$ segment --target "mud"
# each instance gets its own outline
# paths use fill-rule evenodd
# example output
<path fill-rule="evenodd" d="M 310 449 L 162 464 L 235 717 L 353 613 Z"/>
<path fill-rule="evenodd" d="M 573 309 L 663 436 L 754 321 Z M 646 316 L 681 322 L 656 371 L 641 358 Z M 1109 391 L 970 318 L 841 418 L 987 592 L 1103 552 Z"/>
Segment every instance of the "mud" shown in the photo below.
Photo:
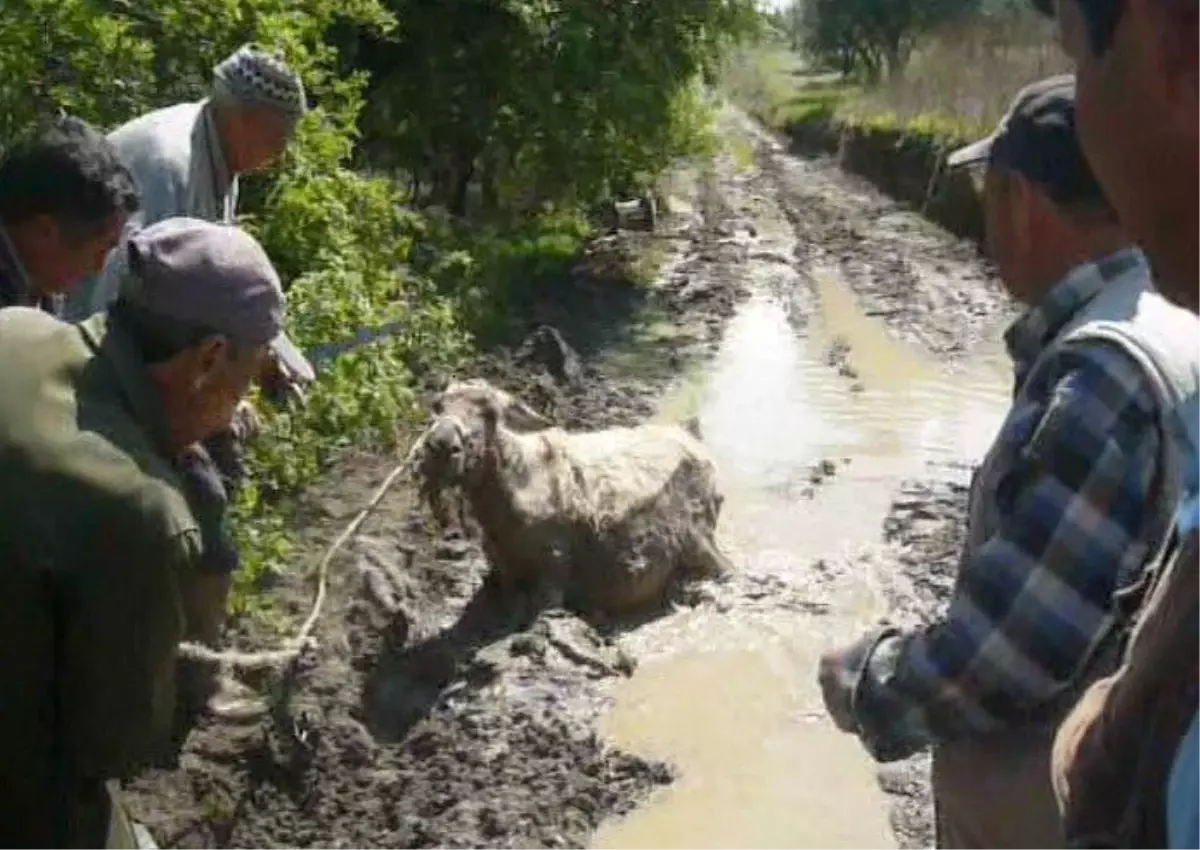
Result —
<path fill-rule="evenodd" d="M 313 648 L 287 676 L 251 682 L 271 697 L 268 716 L 243 723 L 205 721 L 191 733 L 176 763 L 150 772 L 126 788 L 131 806 L 162 846 L 586 847 L 598 827 L 639 806 L 678 776 L 673 765 L 613 746 L 596 731 L 617 683 L 631 675 L 641 660 L 638 624 L 590 623 L 566 611 L 533 612 L 522 599 L 499 602 L 481 592 L 485 565 L 472 537 L 437 533 L 407 484 L 392 491 L 331 568 L 332 584 Z M 813 311 L 820 277 L 831 272 L 848 282 L 867 314 L 948 364 L 970 353 L 1005 314 L 1004 301 L 970 245 L 952 239 L 824 162 L 793 159 L 778 141 L 735 113 L 724 114 L 722 131 L 752 143 L 756 165 L 746 173 L 726 153 L 713 163 L 682 166 L 669 182 L 658 233 L 619 233 L 598 239 L 552 299 L 532 306 L 527 343 L 483 356 L 471 371 L 512 390 L 564 426 L 578 428 L 633 424 L 660 413 L 662 394 L 686 371 L 701 368 L 718 349 L 724 329 L 754 288 L 744 274 L 747 264 L 777 264 L 788 274 L 764 285 L 787 305 L 789 322 L 802 335 Z M 892 616 L 914 624 L 935 616 L 946 598 L 962 516 L 961 470 L 944 470 L 897 493 L 884 527 L 872 529 L 891 557 L 882 588 Z M 313 589 L 305 570 L 361 507 L 399 458 L 350 457 L 305 498 L 297 533 L 306 557 L 270 593 L 270 616 L 238 624 L 231 639 L 240 649 L 276 645 L 309 611 Z M 682 609 L 823 618 L 840 602 L 831 591 L 847 569 L 817 559 L 799 584 L 766 571 L 748 571 L 724 587 L 697 587 L 676 602 Z M 929 846 L 932 835 L 926 765 L 918 758 L 881 772 L 881 783 L 893 798 L 892 826 L 902 847 Z M 799 506 L 840 485 L 862 462 L 836 454 L 817 458 L 771 485 Z M 834 339 L 823 356 L 849 394 L 862 394 L 865 368 L 852 346 Z M 757 223 L 782 212 L 799 241 L 793 257 L 766 256 Z M 622 270 L 649 254 L 661 262 L 659 283 L 651 288 L 621 282 Z M 428 376 L 428 388 L 437 389 L 447 376 Z"/>
<path fill-rule="evenodd" d="M 952 589 L 959 555 L 965 536 L 968 489 L 966 482 L 967 470 L 944 467 L 928 479 L 906 482 L 895 497 L 884 525 L 885 538 L 893 552 L 893 561 L 899 568 L 884 586 L 890 605 L 889 618 L 902 627 L 917 628 L 930 623 L 943 609 Z M 899 846 L 903 848 L 934 847 L 933 802 L 929 778 L 929 756 L 922 754 L 900 762 L 880 767 L 880 784 L 893 798 L 891 822 Z"/>

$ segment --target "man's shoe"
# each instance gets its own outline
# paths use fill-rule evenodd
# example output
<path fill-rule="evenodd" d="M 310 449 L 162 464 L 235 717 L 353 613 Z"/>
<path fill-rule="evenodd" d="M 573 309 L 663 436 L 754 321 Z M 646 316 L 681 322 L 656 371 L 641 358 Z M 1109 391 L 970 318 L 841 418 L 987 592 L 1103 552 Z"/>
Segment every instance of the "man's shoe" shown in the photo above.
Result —
<path fill-rule="evenodd" d="M 207 713 L 222 720 L 237 722 L 257 719 L 268 712 L 267 701 L 262 695 L 227 674 L 217 677 L 213 691 L 206 700 Z"/>

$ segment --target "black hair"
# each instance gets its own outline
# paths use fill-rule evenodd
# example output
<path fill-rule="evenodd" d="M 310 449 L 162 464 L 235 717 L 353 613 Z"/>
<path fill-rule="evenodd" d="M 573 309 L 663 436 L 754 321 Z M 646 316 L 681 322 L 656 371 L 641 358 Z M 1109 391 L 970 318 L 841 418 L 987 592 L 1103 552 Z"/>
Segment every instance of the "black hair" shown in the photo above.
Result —
<path fill-rule="evenodd" d="M 1093 53 L 1099 56 L 1104 54 L 1111 46 L 1123 13 L 1125 0 L 1072 0 L 1080 9 L 1088 35 L 1089 45 Z M 1055 0 L 1029 0 L 1036 11 L 1047 17 L 1053 17 L 1055 13 Z"/>
<path fill-rule="evenodd" d="M 71 239 L 81 240 L 92 237 L 106 226 L 115 214 L 136 212 L 141 204 L 135 180 L 105 136 L 84 121 L 70 116 L 62 116 L 43 126 L 5 151 L 0 163 L 0 221 L 10 225 L 18 225 L 40 215 L 50 215 Z"/>
<path fill-rule="evenodd" d="M 1074 0 L 1079 6 L 1088 35 L 1089 45 L 1093 53 L 1098 56 L 1105 54 L 1112 44 L 1125 7 L 1125 0 Z"/>

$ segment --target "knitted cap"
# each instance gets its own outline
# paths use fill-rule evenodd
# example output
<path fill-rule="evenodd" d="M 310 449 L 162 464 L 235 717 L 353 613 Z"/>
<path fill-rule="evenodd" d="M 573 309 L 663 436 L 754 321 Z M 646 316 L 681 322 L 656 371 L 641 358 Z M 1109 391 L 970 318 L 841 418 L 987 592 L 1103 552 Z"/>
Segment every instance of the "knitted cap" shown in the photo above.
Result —
<path fill-rule="evenodd" d="M 214 68 L 213 98 L 217 100 L 230 100 L 242 103 L 273 106 L 297 120 L 308 111 L 304 88 L 301 78 L 278 56 L 258 49 L 247 43 Z"/>

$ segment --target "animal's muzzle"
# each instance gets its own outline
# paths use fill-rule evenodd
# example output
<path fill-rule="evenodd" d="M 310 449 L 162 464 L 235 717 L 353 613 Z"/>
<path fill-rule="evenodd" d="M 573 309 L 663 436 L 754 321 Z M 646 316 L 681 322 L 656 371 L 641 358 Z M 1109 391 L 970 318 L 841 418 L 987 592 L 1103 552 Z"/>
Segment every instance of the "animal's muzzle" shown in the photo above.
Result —
<path fill-rule="evenodd" d="M 433 478 L 445 485 L 456 485 L 461 483 L 465 474 L 466 447 L 461 428 L 457 422 L 448 418 L 438 419 L 430 429 L 424 441 L 423 454 L 420 465 L 427 477 Z"/>

